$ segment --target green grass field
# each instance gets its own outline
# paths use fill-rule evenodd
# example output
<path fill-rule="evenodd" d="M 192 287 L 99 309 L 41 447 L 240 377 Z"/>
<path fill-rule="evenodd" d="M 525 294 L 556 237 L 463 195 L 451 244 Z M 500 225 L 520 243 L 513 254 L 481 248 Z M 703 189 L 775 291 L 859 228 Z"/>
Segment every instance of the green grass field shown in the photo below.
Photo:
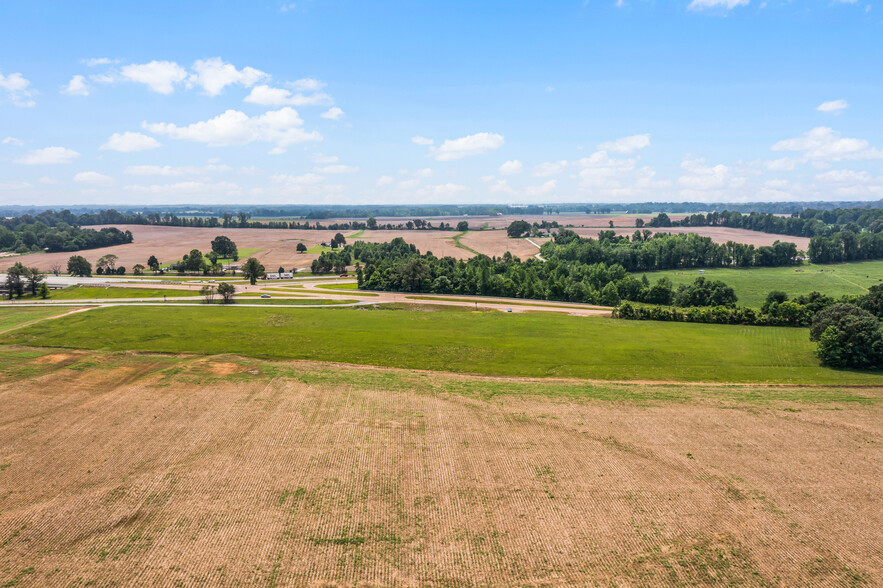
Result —
<path fill-rule="evenodd" d="M 14 304 L 0 308 L 0 332 L 1 332 L 32 322 L 63 314 L 72 310 L 70 307 L 60 308 L 43 308 L 29 307 L 15 308 Z"/>
<path fill-rule="evenodd" d="M 865 294 L 870 286 L 883 283 L 883 261 L 867 261 L 838 264 L 816 265 L 810 264 L 794 267 L 737 269 L 721 268 L 704 270 L 706 278 L 720 280 L 733 287 L 738 297 L 738 305 L 760 307 L 769 292 L 773 290 L 781 290 L 787 292 L 791 297 L 816 291 L 836 298 L 845 294 L 858 295 Z M 671 270 L 646 273 L 648 279 L 652 282 L 664 276 L 669 277 L 675 286 L 691 283 L 700 275 L 697 269 L 690 270 Z"/>
<path fill-rule="evenodd" d="M 265 309 L 212 307 L 104 308 L 32 325 L 4 336 L 3 344 L 111 350 L 138 350 L 175 353 L 230 353 L 262 358 L 301 359 L 506 376 L 583 378 L 607 380 L 647 380 L 845 385 L 850 384 L 883 385 L 882 374 L 832 370 L 820 367 L 806 329 L 671 323 L 525 314 L 353 309 Z"/>
<path fill-rule="evenodd" d="M 481 255 L 481 253 L 477 251 L 462 243 L 461 239 L 467 235 L 469 231 L 464 231 L 453 236 L 452 239 L 456 247 L 463 249 L 472 253 L 475 255 Z"/>
<path fill-rule="evenodd" d="M 326 289 L 333 290 L 339 290 L 356 291 L 356 293 L 361 296 L 371 296 L 375 297 L 380 295 L 375 293 L 367 292 L 358 290 L 358 285 L 355 283 L 345 283 L 341 284 L 321 284 L 316 286 L 316 288 Z"/>
<path fill-rule="evenodd" d="M 320 254 L 326 252 L 330 252 L 334 250 L 331 247 L 318 245 L 315 245 L 307 249 L 306 254 Z"/>
<path fill-rule="evenodd" d="M 49 298 L 51 300 L 109 299 L 120 298 L 161 298 L 165 296 L 171 297 L 198 296 L 199 292 L 194 290 L 147 288 L 110 287 L 73 286 L 60 290 L 52 291 Z"/>

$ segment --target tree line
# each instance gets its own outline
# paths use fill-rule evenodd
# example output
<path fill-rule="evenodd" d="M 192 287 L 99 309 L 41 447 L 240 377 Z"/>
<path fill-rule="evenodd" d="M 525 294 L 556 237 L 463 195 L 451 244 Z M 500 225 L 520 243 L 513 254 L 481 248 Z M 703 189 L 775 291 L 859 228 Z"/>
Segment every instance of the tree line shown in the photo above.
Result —
<path fill-rule="evenodd" d="M 575 261 L 582 264 L 601 263 L 622 265 L 629 272 L 708 267 L 742 267 L 763 266 L 770 267 L 799 264 L 800 260 L 795 243 L 777 241 L 771 246 L 756 246 L 729 241 L 725 244 L 717 244 L 711 239 L 694 233 L 680 234 L 653 233 L 648 230 L 636 230 L 632 236 L 616 235 L 614 231 L 601 231 L 596 239 L 581 237 L 571 230 L 562 229 L 548 242 L 541 247 L 541 256 L 548 260 Z"/>
<path fill-rule="evenodd" d="M 41 215 L 42 218 L 26 216 L 0 219 L 0 250 L 25 254 L 44 250 L 50 252 L 75 251 L 125 244 L 133 241 L 132 233 L 111 227 L 98 230 L 84 229 L 51 215 Z"/>

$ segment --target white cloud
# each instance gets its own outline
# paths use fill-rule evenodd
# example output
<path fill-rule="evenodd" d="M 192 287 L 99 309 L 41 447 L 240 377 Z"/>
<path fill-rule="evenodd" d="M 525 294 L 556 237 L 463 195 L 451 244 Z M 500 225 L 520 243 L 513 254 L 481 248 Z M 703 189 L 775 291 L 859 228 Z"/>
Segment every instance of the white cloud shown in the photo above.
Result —
<path fill-rule="evenodd" d="M 88 96 L 90 92 L 84 76 L 80 75 L 74 75 L 68 84 L 62 88 L 62 92 L 69 95 Z"/>
<path fill-rule="evenodd" d="M 101 145 L 100 149 L 105 150 L 111 150 L 125 153 L 143 151 L 160 147 L 161 143 L 154 138 L 137 132 L 126 132 L 112 134 L 107 142 Z"/>
<path fill-rule="evenodd" d="M 378 178 L 376 182 L 376 187 L 383 187 L 391 184 L 394 182 L 394 178 L 392 176 L 384 175 Z"/>
<path fill-rule="evenodd" d="M 349 174 L 358 172 L 359 168 L 356 166 L 351 166 L 340 164 L 333 164 L 318 168 L 314 170 L 319 173 L 330 174 Z"/>
<path fill-rule="evenodd" d="M 188 83 L 202 87 L 206 94 L 210 96 L 218 96 L 227 85 L 238 84 L 249 88 L 259 81 L 269 77 L 265 72 L 249 67 L 238 70 L 234 65 L 224 62 L 220 57 L 208 58 L 210 59 L 197 60 L 192 67 L 193 72 L 188 79 Z"/>
<path fill-rule="evenodd" d="M 70 163 L 80 155 L 77 151 L 62 147 L 53 146 L 45 148 L 34 150 L 15 160 L 16 163 L 29 165 L 58 164 L 66 164 Z"/>
<path fill-rule="evenodd" d="M 417 135 L 419 136 L 414 136 L 411 140 L 412 143 L 422 146 L 429 146 L 434 144 L 434 140 L 424 137 Z"/>
<path fill-rule="evenodd" d="M 240 111 L 228 110 L 214 118 L 179 127 L 173 123 L 142 123 L 143 128 L 153 133 L 165 135 L 175 139 L 203 142 L 211 146 L 243 145 L 256 141 L 274 143 L 279 150 L 293 144 L 321 140 L 322 136 L 316 131 L 308 132 L 303 129 L 303 121 L 295 110 L 287 106 L 278 110 L 270 111 L 258 116 L 251 117 Z"/>
<path fill-rule="evenodd" d="M 20 107 L 32 107 L 36 104 L 32 97 L 35 92 L 30 86 L 30 81 L 24 78 L 21 73 L 13 73 L 5 76 L 0 72 L 0 90 L 5 91 L 7 99 L 14 105 Z"/>
<path fill-rule="evenodd" d="M 182 195 L 193 196 L 214 195 L 235 196 L 241 194 L 241 187 L 234 183 L 230 182 L 223 182 L 211 183 L 195 181 L 190 181 L 170 184 L 136 185 L 127 185 L 122 189 L 138 194 L 161 195 Z"/>
<path fill-rule="evenodd" d="M 307 173 L 296 176 L 287 174 L 275 174 L 270 177 L 271 180 L 277 183 L 283 184 L 304 185 L 308 185 L 321 183 L 324 179 L 324 177 L 315 173 Z"/>
<path fill-rule="evenodd" d="M 558 175 L 564 171 L 570 163 L 566 160 L 562 160 L 555 162 L 544 162 L 534 166 L 532 174 L 535 177 L 546 177 Z"/>
<path fill-rule="evenodd" d="M 187 78 L 187 71 L 175 62 L 155 60 L 145 64 L 132 64 L 124 66 L 121 71 L 121 75 L 128 80 L 148 85 L 153 91 L 163 94 L 171 94 L 174 90 L 174 86 Z"/>
<path fill-rule="evenodd" d="M 483 132 L 451 140 L 446 140 L 435 152 L 435 159 L 439 161 L 446 161 L 459 159 L 465 157 L 479 155 L 491 150 L 500 148 L 505 142 L 504 137 L 498 134 Z"/>
<path fill-rule="evenodd" d="M 468 189 L 465 186 L 452 183 L 447 183 L 442 185 L 427 186 L 424 190 L 423 194 L 427 193 L 436 198 L 451 198 L 463 193 Z"/>
<path fill-rule="evenodd" d="M 793 159 L 786 157 L 778 159 L 765 161 L 765 167 L 771 171 L 791 171 L 795 169 L 796 163 Z"/>
<path fill-rule="evenodd" d="M 820 112 L 830 113 L 836 115 L 838 115 L 849 106 L 846 100 L 842 99 L 824 102 L 815 109 Z"/>
<path fill-rule="evenodd" d="M 44 176 L 38 179 L 41 184 L 48 185 L 57 185 L 61 183 L 57 180 L 53 178 L 46 176 Z"/>
<path fill-rule="evenodd" d="M 344 116 L 344 111 L 338 107 L 332 107 L 327 111 L 322 113 L 320 116 L 327 119 L 334 120 L 338 120 Z"/>
<path fill-rule="evenodd" d="M 615 153 L 630 154 L 635 151 L 648 147 L 650 144 L 650 134 L 639 134 L 616 139 L 615 141 L 607 142 L 598 145 L 597 149 Z"/>
<path fill-rule="evenodd" d="M 402 181 L 397 184 L 397 188 L 401 190 L 407 190 L 412 189 L 420 185 L 420 179 L 412 179 L 408 180 Z"/>
<path fill-rule="evenodd" d="M 73 181 L 77 183 L 83 183 L 101 186 L 110 186 L 115 184 L 115 180 L 111 177 L 97 172 L 90 171 L 88 172 L 82 172 L 78 173 L 73 177 Z"/>
<path fill-rule="evenodd" d="M 336 163 L 340 160 L 337 156 L 333 156 L 325 155 L 320 153 L 312 156 L 311 158 L 315 163 L 320 164 L 329 164 Z"/>
<path fill-rule="evenodd" d="M 423 168 L 413 172 L 413 176 L 417 178 L 424 179 L 432 177 L 435 171 L 430 168 Z"/>
<path fill-rule="evenodd" d="M 550 195 L 555 191 L 557 184 L 557 180 L 548 180 L 548 181 L 538 186 L 529 186 L 524 189 L 525 195 L 529 197 L 541 197 Z"/>
<path fill-rule="evenodd" d="M 296 9 L 297 6 L 296 3 L 287 3 L 289 4 L 284 4 L 280 6 L 279 11 L 283 13 Z"/>
<path fill-rule="evenodd" d="M 143 176 L 172 176 L 195 175 L 203 175 L 212 172 L 227 172 L 232 170 L 231 166 L 214 164 L 210 164 L 202 167 L 190 166 L 173 166 L 143 165 L 129 166 L 125 168 L 124 173 L 128 175 Z"/>
<path fill-rule="evenodd" d="M 82 60 L 80 61 L 89 67 L 94 67 L 102 65 L 107 65 L 114 64 L 119 62 L 119 60 L 107 58 L 91 58 Z"/>
<path fill-rule="evenodd" d="M 805 157 L 810 160 L 818 160 L 837 161 L 845 159 L 855 160 L 883 158 L 883 151 L 871 147 L 867 140 L 852 138 L 841 138 L 840 133 L 827 127 L 817 127 L 800 137 L 779 141 L 771 147 L 773 151 L 793 151 L 802 152 Z"/>
<path fill-rule="evenodd" d="M 721 9 L 727 11 L 739 6 L 745 6 L 749 4 L 749 0 L 693 0 L 688 7 L 689 10 Z"/>
<path fill-rule="evenodd" d="M 495 180 L 492 178 L 488 181 L 492 182 L 488 189 L 489 194 L 504 194 L 510 196 L 514 196 L 516 192 L 508 183 L 507 179 L 499 179 Z"/>
<path fill-rule="evenodd" d="M 0 190 L 17 190 L 30 188 L 31 184 L 27 182 L 19 181 L 11 181 L 7 182 L 0 182 Z"/>
<path fill-rule="evenodd" d="M 738 188 L 744 185 L 745 181 L 744 177 L 732 174 L 729 168 L 721 163 L 713 166 L 706 165 L 704 159 L 683 160 L 681 166 L 685 173 L 678 179 L 678 183 L 683 189 L 681 193 L 684 197 L 694 196 L 699 199 L 703 199 L 702 193 L 714 192 L 720 195 L 721 191 Z"/>
<path fill-rule="evenodd" d="M 9 136 L 0 141 L 0 144 L 9 144 L 19 146 L 25 145 L 23 141 L 17 138 Z"/>
<path fill-rule="evenodd" d="M 324 93 L 317 93 L 308 95 L 301 93 L 292 93 L 292 91 L 282 88 L 275 88 L 265 85 L 257 85 L 251 91 L 244 101 L 250 103 L 267 106 L 305 106 L 323 104 L 330 101 L 330 97 Z"/>
<path fill-rule="evenodd" d="M 304 92 L 314 92 L 320 90 L 326 86 L 325 82 L 312 78 L 303 78 L 287 84 L 290 87 L 297 91 Z"/>
<path fill-rule="evenodd" d="M 511 175 L 518 174 L 522 173 L 523 169 L 522 163 L 518 160 L 512 160 L 504 162 L 498 169 L 498 172 L 503 175 Z"/>

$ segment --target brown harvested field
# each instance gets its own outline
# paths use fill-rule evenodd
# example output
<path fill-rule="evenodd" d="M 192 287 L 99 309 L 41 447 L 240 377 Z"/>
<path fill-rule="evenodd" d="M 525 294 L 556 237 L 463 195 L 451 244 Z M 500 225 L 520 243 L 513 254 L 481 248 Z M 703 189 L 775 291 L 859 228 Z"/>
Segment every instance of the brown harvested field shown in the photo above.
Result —
<path fill-rule="evenodd" d="M 509 239 L 504 231 L 495 230 L 493 231 L 471 231 L 460 240 L 462 244 L 487 255 L 500 257 L 507 251 L 524 260 L 539 253 L 539 249 L 524 239 Z M 531 238 L 537 245 L 541 245 L 549 240 L 548 238 Z"/>
<path fill-rule="evenodd" d="M 799 250 L 806 250 L 809 246 L 809 238 L 775 234 L 725 227 L 674 227 L 655 229 L 645 228 L 647 230 L 676 234 L 694 233 L 710 238 L 716 243 L 723 244 L 729 241 L 753 245 L 757 247 L 772 245 L 775 241 L 790 242 L 795 243 Z M 596 238 L 599 232 L 603 230 L 612 230 L 601 228 L 597 229 L 583 228 L 576 228 L 575 232 L 582 236 Z M 616 235 L 632 235 L 636 228 L 615 228 Z"/>
<path fill-rule="evenodd" d="M 196 586 L 428 586 L 883 585 L 883 430 L 879 389 L 824 390 L 686 386 L 647 386 L 496 379 L 306 363 L 265 362 L 240 358 L 81 353 L 75 363 L 40 360 L 54 351 L 4 347 L 0 361 L 0 584 L 11 586 L 131 585 Z"/>
<path fill-rule="evenodd" d="M 462 216 L 451 216 L 425 217 L 424 220 L 429 220 L 435 225 L 444 222 L 455 226 L 459 222 L 464 220 L 468 222 L 470 229 L 477 230 L 485 226 L 491 229 L 505 229 L 513 220 L 524 220 L 531 223 L 536 223 L 556 221 L 562 226 L 571 225 L 578 227 L 609 227 L 609 221 L 613 220 L 615 225 L 626 226 L 634 226 L 636 218 L 641 218 L 646 222 L 653 218 L 656 214 L 633 215 L 568 213 L 544 215 L 526 215 Z M 378 224 L 392 223 L 396 225 L 405 223 L 412 218 L 394 217 L 376 217 Z M 355 221 L 364 222 L 364 218 L 355 219 L 349 218 L 333 218 L 320 221 L 323 225 Z M 689 215 L 679 214 L 669 214 L 669 218 L 673 220 L 679 220 Z"/>

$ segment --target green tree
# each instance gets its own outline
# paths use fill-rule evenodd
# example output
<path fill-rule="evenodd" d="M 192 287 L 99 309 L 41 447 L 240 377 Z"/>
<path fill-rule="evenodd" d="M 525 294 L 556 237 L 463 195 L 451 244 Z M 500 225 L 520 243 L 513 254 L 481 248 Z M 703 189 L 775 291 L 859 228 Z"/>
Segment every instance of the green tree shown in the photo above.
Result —
<path fill-rule="evenodd" d="M 140 264 L 135 264 L 133 267 L 133 271 L 134 275 L 143 275 L 145 269 L 144 265 Z"/>
<path fill-rule="evenodd" d="M 601 296 L 600 303 L 605 306 L 618 306 L 621 301 L 619 293 L 616 286 L 613 282 L 608 282 L 601 291 Z"/>
<path fill-rule="evenodd" d="M 223 282 L 217 286 L 217 291 L 222 297 L 223 303 L 227 304 L 232 302 L 235 291 L 235 286 L 227 282 Z"/>
<path fill-rule="evenodd" d="M 216 237 L 211 243 L 212 251 L 222 258 L 233 258 L 237 252 L 238 248 L 235 243 L 228 237 L 222 235 Z"/>
<path fill-rule="evenodd" d="M 39 291 L 39 295 L 42 299 L 46 299 L 50 296 L 50 291 L 46 283 L 44 282 L 40 285 Z"/>
<path fill-rule="evenodd" d="M 97 259 L 97 267 L 101 269 L 106 273 L 115 273 L 115 266 L 118 256 L 111 254 L 107 254 Z"/>
<path fill-rule="evenodd" d="M 37 296 L 39 285 L 44 282 L 46 276 L 35 267 L 30 268 L 25 268 L 23 276 L 27 282 L 28 288 L 33 296 Z"/>
<path fill-rule="evenodd" d="M 67 271 L 70 275 L 86 277 L 91 276 L 92 272 L 92 266 L 83 256 L 75 255 L 69 258 L 67 265 Z"/>
<path fill-rule="evenodd" d="M 258 279 L 264 275 L 265 269 L 256 258 L 249 257 L 243 265 L 242 270 L 243 276 L 249 279 L 251 285 L 254 285 Z"/>
<path fill-rule="evenodd" d="M 147 262 L 147 266 L 155 273 L 159 271 L 160 265 L 158 260 L 155 255 L 151 255 Z"/>
<path fill-rule="evenodd" d="M 367 229 L 372 230 L 376 230 L 377 228 L 377 222 L 375 218 L 370 216 L 367 220 Z"/>
<path fill-rule="evenodd" d="M 24 290 L 24 280 L 27 270 L 20 262 L 18 262 L 6 270 L 6 277 L 5 284 L 10 300 L 17 296 L 17 297 L 21 298 Z"/>
<path fill-rule="evenodd" d="M 303 242 L 299 242 L 296 247 L 297 252 L 301 254 L 307 251 L 307 247 L 306 246 Z"/>
<path fill-rule="evenodd" d="M 204 271 L 206 267 L 206 263 L 200 250 L 194 249 L 187 255 L 186 255 L 182 261 L 182 267 L 185 271 L 196 272 Z"/>
<path fill-rule="evenodd" d="M 332 241 L 332 247 L 340 247 L 346 245 L 346 240 L 343 234 L 338 232 L 334 237 Z"/>
<path fill-rule="evenodd" d="M 507 228 L 507 235 L 511 238 L 519 238 L 529 233 L 531 229 L 531 224 L 523 220 L 516 220 L 511 223 Z"/>
<path fill-rule="evenodd" d="M 883 369 L 883 337 L 881 333 L 879 321 L 867 312 L 865 315 L 845 315 L 836 323 L 827 327 L 820 337 L 817 353 L 823 364 L 837 368 Z"/>
<path fill-rule="evenodd" d="M 822 335 L 827 329 L 830 326 L 838 324 L 844 317 L 849 316 L 863 317 L 874 316 L 865 310 L 853 304 L 845 303 L 838 303 L 827 307 L 816 313 L 810 326 L 810 341 L 819 341 Z"/>
<path fill-rule="evenodd" d="M 469 226 L 467 221 L 464 220 L 457 223 L 457 231 L 463 232 L 468 231 Z"/>

